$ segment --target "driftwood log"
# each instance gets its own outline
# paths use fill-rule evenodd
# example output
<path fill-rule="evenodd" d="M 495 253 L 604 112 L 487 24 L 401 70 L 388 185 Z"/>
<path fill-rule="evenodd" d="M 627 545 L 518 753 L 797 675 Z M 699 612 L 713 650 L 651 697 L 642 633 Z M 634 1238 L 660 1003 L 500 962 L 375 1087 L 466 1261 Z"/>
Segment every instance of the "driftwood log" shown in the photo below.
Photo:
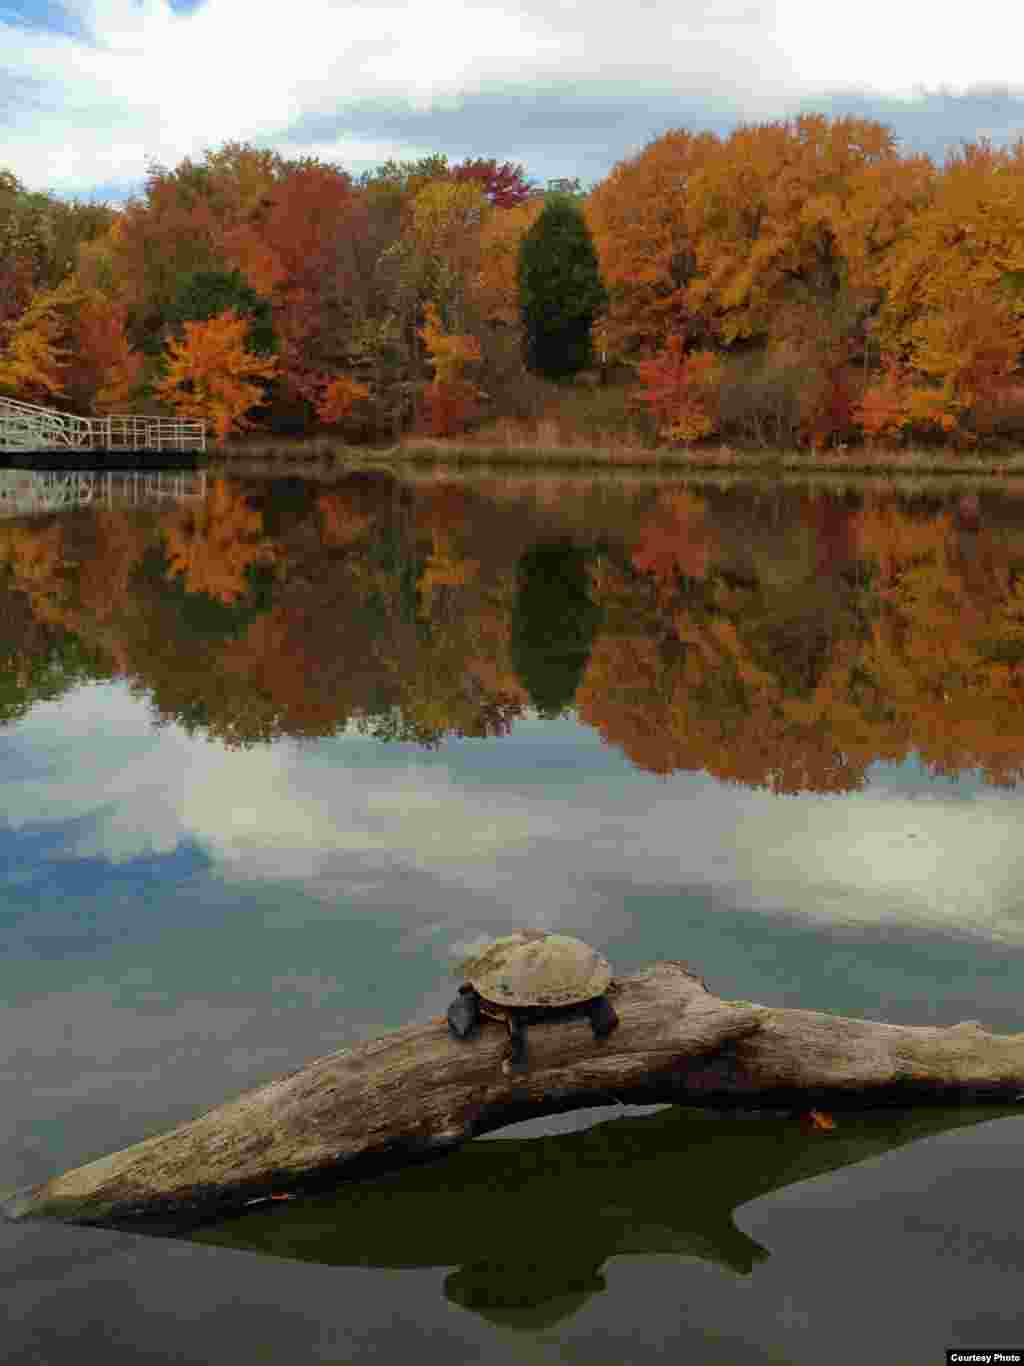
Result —
<path fill-rule="evenodd" d="M 486 1022 L 477 1038 L 462 1042 L 451 1037 L 444 1016 L 320 1058 L 177 1127 L 19 1192 L 0 1202 L 0 1212 L 9 1219 L 51 1217 L 85 1225 L 169 1231 L 193 1226 L 278 1195 L 314 1191 L 450 1152 L 468 1139 L 524 1119 L 619 1101 L 637 1104 L 663 1102 L 724 1108 L 860 1110 L 881 1105 L 1024 1100 L 1024 1035 L 993 1035 L 974 1020 L 947 1027 L 911 1027 L 720 999 L 682 962 L 659 962 L 640 973 L 615 980 L 609 989 L 621 1022 L 608 1039 L 596 1041 L 586 1018 L 552 1019 L 529 1027 L 529 1071 L 512 1077 L 503 1076 L 499 1061 L 508 1035 L 498 1022 Z"/>

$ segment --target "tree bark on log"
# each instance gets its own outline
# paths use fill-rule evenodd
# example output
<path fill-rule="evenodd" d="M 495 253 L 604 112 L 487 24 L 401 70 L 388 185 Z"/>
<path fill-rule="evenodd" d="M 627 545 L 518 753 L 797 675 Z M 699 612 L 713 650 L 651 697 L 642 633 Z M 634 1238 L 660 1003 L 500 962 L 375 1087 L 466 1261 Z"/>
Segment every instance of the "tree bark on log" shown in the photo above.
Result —
<path fill-rule="evenodd" d="M 530 1024 L 528 1072 L 507 1078 L 499 1066 L 507 1034 L 499 1023 L 487 1020 L 475 1039 L 455 1041 L 443 1016 L 322 1057 L 177 1127 L 14 1194 L 0 1203 L 0 1212 L 9 1219 L 50 1217 L 85 1225 L 176 1232 L 277 1195 L 311 1191 L 445 1154 L 473 1137 L 524 1119 L 619 1101 L 636 1104 L 663 1102 L 720 1108 L 863 1109 L 883 1105 L 1024 1100 L 1024 1035 L 993 1035 L 974 1020 L 947 1027 L 911 1027 L 720 999 L 682 962 L 663 961 L 608 988 L 621 1023 L 608 1038 L 596 1041 L 585 1016 Z"/>

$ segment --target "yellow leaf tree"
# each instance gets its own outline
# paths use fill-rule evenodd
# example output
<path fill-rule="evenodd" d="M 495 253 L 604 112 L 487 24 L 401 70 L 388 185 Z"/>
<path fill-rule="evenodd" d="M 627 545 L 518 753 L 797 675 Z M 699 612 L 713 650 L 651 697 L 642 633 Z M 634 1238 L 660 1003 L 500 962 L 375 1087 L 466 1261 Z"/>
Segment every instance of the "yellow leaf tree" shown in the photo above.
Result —
<path fill-rule="evenodd" d="M 246 351 L 244 342 L 251 320 L 239 316 L 232 309 L 208 321 L 184 323 L 184 341 L 168 340 L 168 374 L 153 388 L 156 394 L 167 401 L 182 415 L 204 419 L 212 423 L 219 444 L 230 432 L 255 425 L 243 415 L 263 399 L 262 387 L 250 380 L 274 378 L 278 368 L 277 357 L 261 358 Z"/>
<path fill-rule="evenodd" d="M 685 296 L 690 307 L 713 322 L 725 343 L 744 337 L 798 338 L 821 327 L 822 321 L 850 291 L 844 253 L 846 209 L 858 191 L 865 170 L 898 160 L 894 136 L 881 123 L 850 117 L 830 121 L 820 114 L 804 114 L 789 122 L 737 128 L 689 179 L 683 217 L 696 254 L 696 272 Z M 847 328 L 854 323 L 857 301 L 851 298 Z"/>
<path fill-rule="evenodd" d="M 896 240 L 877 271 L 886 296 L 878 320 L 878 334 L 884 348 L 894 353 L 923 375 L 940 383 L 952 405 L 968 411 L 1012 384 L 1024 342 L 1024 293 L 1016 286 L 1024 277 L 1024 142 L 1022 138 L 1011 152 L 993 150 L 985 140 L 948 157 L 927 202 L 916 215 L 911 230 Z"/>
<path fill-rule="evenodd" d="M 223 478 L 214 478 L 202 503 L 178 508 L 164 525 L 168 563 L 167 578 L 182 575 L 187 592 L 206 594 L 228 604 L 237 601 L 248 589 L 247 570 L 254 564 L 273 565 L 279 558 L 278 546 L 265 534 L 263 513 L 250 505 L 239 485 Z"/>
<path fill-rule="evenodd" d="M 512 208 L 502 209 L 487 216 L 481 226 L 480 239 L 480 265 L 470 281 L 470 293 L 475 306 L 484 320 L 511 328 L 517 328 L 520 321 L 516 272 L 519 246 L 523 238 L 539 217 L 545 207 L 542 199 L 534 198 Z"/>
<path fill-rule="evenodd" d="M 143 358 L 132 350 L 125 334 L 126 308 L 98 289 L 84 286 L 74 272 L 53 289 L 37 291 L 17 323 L 7 325 L 12 338 L 6 356 L 0 358 L 0 382 L 30 401 L 45 402 L 47 397 L 60 395 L 74 412 L 113 412 L 129 403 L 139 384 Z"/>
<path fill-rule="evenodd" d="M 481 354 L 478 340 L 470 335 L 450 335 L 443 331 L 437 310 L 432 302 L 424 306 L 425 324 L 418 332 L 429 352 L 435 372 L 435 379 L 426 391 L 431 417 L 431 430 L 435 436 L 453 436 L 463 424 L 472 398 L 485 396 L 477 386 L 461 377 L 464 364 L 480 360 Z"/>
<path fill-rule="evenodd" d="M 482 225 L 494 211 L 487 201 L 481 185 L 475 182 L 453 183 L 435 182 L 423 187 L 413 203 L 409 236 L 422 256 L 434 264 L 433 274 L 437 300 L 457 325 L 463 322 L 463 282 L 477 273 L 480 262 L 480 234 Z"/>
<path fill-rule="evenodd" d="M 3 325 L 8 334 L 7 346 L 0 354 L 0 390 L 28 402 L 41 402 L 47 397 L 66 394 L 61 379 L 70 353 L 57 344 L 63 330 L 60 321 L 46 305 L 46 300 L 33 302 L 17 322 Z"/>
<path fill-rule="evenodd" d="M 611 298 L 608 316 L 610 350 L 625 357 L 654 356 L 674 332 L 685 332 L 694 344 L 730 346 L 735 340 L 802 339 L 810 334 L 852 331 L 861 310 L 875 299 L 875 261 L 899 233 L 926 190 L 927 162 L 902 162 L 891 133 L 883 125 L 867 120 L 807 114 L 789 122 L 737 127 L 727 139 L 673 129 L 649 144 L 639 156 L 621 164 L 587 198 L 584 211 Z"/>

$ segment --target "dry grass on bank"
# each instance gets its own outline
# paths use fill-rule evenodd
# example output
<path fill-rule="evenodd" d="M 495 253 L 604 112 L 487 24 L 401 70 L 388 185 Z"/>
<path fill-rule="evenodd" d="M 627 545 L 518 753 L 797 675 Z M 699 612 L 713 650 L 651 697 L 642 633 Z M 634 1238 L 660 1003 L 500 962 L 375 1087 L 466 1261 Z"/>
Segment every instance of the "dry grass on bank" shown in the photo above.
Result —
<path fill-rule="evenodd" d="M 335 440 L 311 449 L 311 443 L 284 444 L 272 441 L 211 453 L 210 469 L 233 473 L 281 471 L 329 475 L 344 467 L 368 466 L 417 469 L 437 469 L 495 474 L 505 471 L 651 472 L 684 474 L 696 472 L 739 477 L 885 476 L 943 476 L 1024 479 L 1024 453 L 991 456 L 915 449 L 853 449 L 846 451 L 737 451 L 725 446 L 696 449 L 677 448 L 656 450 L 526 445 L 497 447 L 421 439 L 392 448 L 350 447 Z"/>
<path fill-rule="evenodd" d="M 538 392 L 533 416 L 496 418 L 455 439 L 437 439 L 422 435 L 404 435 L 396 445 L 349 446 L 342 436 L 323 433 L 303 438 L 247 437 L 210 450 L 211 464 L 236 467 L 243 462 L 330 467 L 342 464 L 412 462 L 451 465 L 604 467 L 775 473 L 800 472 L 1015 475 L 1024 473 L 1024 450 L 975 451 L 936 447 L 878 447 L 852 445 L 822 450 L 739 447 L 718 441 L 689 447 L 659 443 L 650 415 L 630 404 L 636 386 L 616 383 L 603 388 L 545 385 Z"/>
<path fill-rule="evenodd" d="M 1011 454 L 916 448 L 849 447 L 826 451 L 753 449 L 739 450 L 727 445 L 647 449 L 583 444 L 560 445 L 551 441 L 491 446 L 411 437 L 393 458 L 397 460 L 439 462 L 463 465 L 479 463 L 594 464 L 687 469 L 773 471 L 833 471 L 841 473 L 963 473 L 1003 476 L 1024 474 L 1024 451 Z"/>

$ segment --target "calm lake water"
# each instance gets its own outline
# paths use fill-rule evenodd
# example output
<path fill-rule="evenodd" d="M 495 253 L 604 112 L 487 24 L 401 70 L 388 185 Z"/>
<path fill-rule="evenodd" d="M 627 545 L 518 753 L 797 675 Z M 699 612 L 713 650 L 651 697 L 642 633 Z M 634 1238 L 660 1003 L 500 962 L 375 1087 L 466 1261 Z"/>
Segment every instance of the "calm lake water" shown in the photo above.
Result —
<path fill-rule="evenodd" d="M 454 992 L 453 961 L 479 938 L 529 924 L 586 937 L 626 973 L 661 957 L 688 960 L 722 996 L 913 1024 L 977 1019 L 994 1032 L 1020 1031 L 1024 993 L 1024 501 L 1018 493 L 942 485 L 824 488 L 646 478 L 338 474 L 327 478 L 39 476 L 0 471 L 0 1191 L 25 1186 L 160 1131 L 315 1057 L 442 1011 Z M 947 1347 L 1022 1346 L 1024 1115 L 967 1106 L 841 1115 L 833 1132 L 807 1133 L 792 1116 L 616 1107 L 508 1128 L 432 1165 L 262 1211 L 176 1239 L 23 1222 L 0 1224 L 4 1364 L 481 1362 L 604 1366 L 672 1360 L 709 1366 L 943 1363 Z"/>

